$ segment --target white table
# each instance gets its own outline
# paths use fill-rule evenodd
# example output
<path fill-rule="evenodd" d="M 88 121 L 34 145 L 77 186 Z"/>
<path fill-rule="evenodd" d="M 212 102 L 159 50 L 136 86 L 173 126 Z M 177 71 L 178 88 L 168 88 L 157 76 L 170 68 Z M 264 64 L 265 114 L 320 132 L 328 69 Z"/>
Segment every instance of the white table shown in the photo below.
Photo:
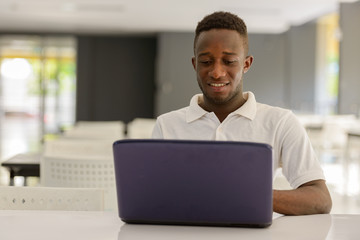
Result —
<path fill-rule="evenodd" d="M 309 240 L 330 239 L 339 240 L 344 239 L 351 240 L 360 239 L 360 215 L 321 215 L 299 216 L 294 217 L 288 216 L 281 216 L 274 219 L 272 226 L 263 229 L 212 227 L 178 226 L 146 225 L 135 225 L 125 224 L 118 218 L 117 213 L 111 212 L 76 212 L 54 211 L 24 211 L 2 210 L 0 213 L 0 240 L 7 240 L 13 239 L 40 240 L 45 239 L 58 240 L 96 240 L 167 240 L 171 239 L 180 240 L 199 240 L 204 239 L 208 240 L 229 239 L 249 239 L 253 240 L 262 239 L 290 240 L 304 239 Z"/>
<path fill-rule="evenodd" d="M 25 180 L 24 185 L 27 185 L 27 177 L 33 176 L 36 177 L 40 177 L 40 164 L 41 154 L 39 153 L 25 153 L 23 154 L 18 154 L 12 157 L 1 163 L 1 165 L 9 170 L 10 176 L 10 184 L 8 185 L 14 185 L 14 177 L 17 176 L 24 176 Z"/>

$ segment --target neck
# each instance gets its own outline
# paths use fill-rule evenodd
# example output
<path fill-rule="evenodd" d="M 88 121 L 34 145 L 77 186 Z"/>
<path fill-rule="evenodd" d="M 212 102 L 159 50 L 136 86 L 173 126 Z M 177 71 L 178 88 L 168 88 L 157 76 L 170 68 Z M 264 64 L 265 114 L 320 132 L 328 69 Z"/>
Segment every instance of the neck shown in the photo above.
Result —
<path fill-rule="evenodd" d="M 246 101 L 246 100 L 241 93 L 239 96 L 225 103 L 215 103 L 215 102 L 208 99 L 204 96 L 200 98 L 199 105 L 201 107 L 205 110 L 209 112 L 214 112 L 220 122 L 223 122 L 229 114 L 233 112 L 242 106 Z"/>

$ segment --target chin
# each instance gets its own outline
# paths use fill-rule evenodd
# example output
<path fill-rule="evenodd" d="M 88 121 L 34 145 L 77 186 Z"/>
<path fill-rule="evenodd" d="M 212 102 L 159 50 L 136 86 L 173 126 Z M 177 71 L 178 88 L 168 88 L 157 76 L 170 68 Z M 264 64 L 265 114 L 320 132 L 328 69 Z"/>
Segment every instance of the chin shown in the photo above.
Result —
<path fill-rule="evenodd" d="M 209 100 L 208 101 L 218 105 L 227 103 L 230 100 L 226 97 L 211 97 L 207 96 L 205 97 Z"/>
<path fill-rule="evenodd" d="M 206 97 L 208 101 L 214 104 L 221 105 L 226 104 L 232 101 L 238 97 L 239 95 L 239 94 L 221 95 L 216 96 L 207 94 L 203 92 L 204 96 Z"/>

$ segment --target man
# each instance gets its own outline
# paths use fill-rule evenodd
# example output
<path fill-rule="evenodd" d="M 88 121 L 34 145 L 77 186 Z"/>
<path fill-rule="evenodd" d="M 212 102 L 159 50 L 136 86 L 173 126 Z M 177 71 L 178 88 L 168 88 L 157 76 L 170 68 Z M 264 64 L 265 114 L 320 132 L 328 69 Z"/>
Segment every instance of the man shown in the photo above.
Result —
<path fill-rule="evenodd" d="M 273 147 L 275 169 L 281 165 L 285 176 L 294 190 L 273 190 L 273 207 L 274 211 L 282 214 L 293 215 L 329 213 L 332 205 L 331 198 L 325 182 L 323 173 L 304 129 L 291 111 L 263 104 L 257 103 L 252 92 L 243 92 L 243 77 L 253 63 L 253 56 L 248 56 L 248 44 L 247 29 L 245 23 L 237 16 L 227 12 L 215 12 L 198 23 L 194 44 L 194 55 L 192 63 L 196 73 L 199 86 L 203 94 L 197 94 L 191 100 L 190 106 L 182 109 L 161 115 L 158 119 L 153 134 L 153 138 L 246 141 L 267 143 Z"/>

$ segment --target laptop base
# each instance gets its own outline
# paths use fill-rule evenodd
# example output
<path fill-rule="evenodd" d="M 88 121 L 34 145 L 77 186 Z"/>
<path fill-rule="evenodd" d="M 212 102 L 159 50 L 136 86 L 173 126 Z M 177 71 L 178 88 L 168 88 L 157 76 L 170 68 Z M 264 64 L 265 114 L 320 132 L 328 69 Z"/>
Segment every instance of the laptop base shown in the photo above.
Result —
<path fill-rule="evenodd" d="M 271 226 L 272 222 L 260 224 L 259 223 L 253 224 L 245 223 L 247 224 L 241 223 L 228 223 L 220 222 L 222 223 L 212 222 L 192 222 L 172 221 L 158 221 L 138 220 L 134 220 L 120 219 L 124 222 L 128 224 L 141 224 L 162 225 L 175 225 L 194 226 L 198 226 L 219 227 L 233 227 L 254 228 L 266 228 L 270 226 Z"/>

